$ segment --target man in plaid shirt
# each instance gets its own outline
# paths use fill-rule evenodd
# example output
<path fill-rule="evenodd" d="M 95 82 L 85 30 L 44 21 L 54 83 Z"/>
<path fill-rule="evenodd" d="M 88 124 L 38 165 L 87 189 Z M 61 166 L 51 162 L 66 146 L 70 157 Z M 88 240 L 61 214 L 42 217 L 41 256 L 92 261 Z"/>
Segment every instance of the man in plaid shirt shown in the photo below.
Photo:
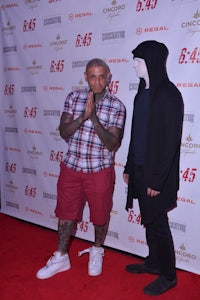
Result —
<path fill-rule="evenodd" d="M 61 168 L 57 186 L 57 204 L 55 212 L 59 220 L 58 225 L 58 237 L 59 235 L 58 249 L 48 261 L 46 265 L 37 272 L 36 276 L 40 279 L 46 279 L 60 272 L 68 270 L 71 266 L 68 254 L 69 243 L 75 224 L 81 221 L 83 209 L 87 199 L 90 210 L 90 221 L 94 223 L 95 239 L 94 246 L 79 252 L 79 256 L 89 251 L 88 275 L 92 276 L 96 276 L 102 273 L 102 258 L 104 254 L 104 250 L 102 246 L 107 232 L 112 206 L 112 199 L 115 181 L 114 162 L 115 153 L 120 146 L 123 135 L 126 115 L 125 105 L 115 96 L 111 94 L 108 88 L 111 78 L 110 70 L 107 64 L 102 60 L 98 58 L 94 58 L 87 63 L 85 77 L 89 86 L 85 91 L 79 90 L 69 93 L 66 98 L 59 128 L 61 137 L 67 142 L 68 148 L 66 156 L 61 164 Z"/>

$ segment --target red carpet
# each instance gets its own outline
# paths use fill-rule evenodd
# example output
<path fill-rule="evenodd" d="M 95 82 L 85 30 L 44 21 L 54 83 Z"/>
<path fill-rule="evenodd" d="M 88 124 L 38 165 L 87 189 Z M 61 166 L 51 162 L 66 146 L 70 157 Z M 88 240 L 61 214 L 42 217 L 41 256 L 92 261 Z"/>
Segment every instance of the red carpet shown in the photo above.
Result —
<path fill-rule="evenodd" d="M 0 287 L 0 300 L 86 300 L 129 300 L 133 299 L 138 300 L 145 299 L 178 300 L 200 300 L 200 276 L 185 271 L 177 270 L 178 282 L 177 286 L 159 297 L 153 297 L 143 294 L 142 288 L 157 277 L 153 275 L 147 274 L 139 275 L 129 274 L 124 270 L 125 264 L 140 262 L 139 258 L 108 248 L 106 248 L 103 267 L 103 272 L 100 276 L 94 277 L 88 276 L 87 271 L 88 253 L 81 257 L 77 255 L 78 251 L 90 246 L 90 243 L 81 240 L 77 238 L 73 239 L 70 251 L 70 256 L 72 267 L 69 271 L 58 274 L 51 278 L 46 280 L 38 280 L 35 276 L 37 269 L 41 267 L 56 249 L 57 241 L 57 232 L 13 218 L 4 214 L 0 213 L 0 226 L 1 244 L 0 267 L 1 272 Z"/>

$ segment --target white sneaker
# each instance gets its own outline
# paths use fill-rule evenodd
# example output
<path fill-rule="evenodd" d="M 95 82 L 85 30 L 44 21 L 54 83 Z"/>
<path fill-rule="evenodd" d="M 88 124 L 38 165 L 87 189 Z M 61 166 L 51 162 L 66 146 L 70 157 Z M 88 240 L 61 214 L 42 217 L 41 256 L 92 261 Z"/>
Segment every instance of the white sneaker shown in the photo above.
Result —
<path fill-rule="evenodd" d="M 55 251 L 52 257 L 50 257 L 45 266 L 38 270 L 37 274 L 36 272 L 36 277 L 39 279 L 46 279 L 51 277 L 57 273 L 68 270 L 71 268 L 70 262 L 68 254 L 62 255 L 59 253 L 61 252 Z"/>
<path fill-rule="evenodd" d="M 104 253 L 104 249 L 101 247 L 96 247 L 94 246 L 79 252 L 78 255 L 80 256 L 85 253 L 89 252 L 89 257 L 88 270 L 88 274 L 91 276 L 96 276 L 101 274 L 102 270 L 102 266 Z"/>

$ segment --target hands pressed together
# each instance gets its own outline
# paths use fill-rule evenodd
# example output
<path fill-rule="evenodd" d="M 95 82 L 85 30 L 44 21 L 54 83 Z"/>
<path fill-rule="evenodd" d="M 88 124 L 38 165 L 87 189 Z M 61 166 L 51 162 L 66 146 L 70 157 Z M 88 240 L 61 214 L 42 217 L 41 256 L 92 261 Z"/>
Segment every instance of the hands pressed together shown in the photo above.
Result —
<path fill-rule="evenodd" d="M 84 120 L 90 119 L 92 121 L 96 116 L 96 105 L 94 99 L 94 94 L 93 92 L 89 92 L 88 94 L 88 98 L 86 104 L 85 110 L 83 114 Z"/>

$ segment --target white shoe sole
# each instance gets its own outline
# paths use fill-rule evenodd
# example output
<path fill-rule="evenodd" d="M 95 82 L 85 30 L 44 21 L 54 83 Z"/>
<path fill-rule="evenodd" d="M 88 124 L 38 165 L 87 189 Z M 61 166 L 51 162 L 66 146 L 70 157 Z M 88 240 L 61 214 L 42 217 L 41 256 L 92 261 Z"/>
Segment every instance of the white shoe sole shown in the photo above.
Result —
<path fill-rule="evenodd" d="M 58 273 L 66 271 L 70 269 L 72 267 L 70 266 L 66 267 L 64 267 L 56 271 L 55 272 L 48 275 L 43 274 L 39 274 L 39 270 L 36 274 L 36 277 L 39 279 L 47 279 L 51 277 L 52 277 Z"/>
<path fill-rule="evenodd" d="M 87 274 L 90 276 L 94 276 L 92 277 L 100 275 L 102 272 L 96 273 L 95 274 L 90 272 Z"/>

